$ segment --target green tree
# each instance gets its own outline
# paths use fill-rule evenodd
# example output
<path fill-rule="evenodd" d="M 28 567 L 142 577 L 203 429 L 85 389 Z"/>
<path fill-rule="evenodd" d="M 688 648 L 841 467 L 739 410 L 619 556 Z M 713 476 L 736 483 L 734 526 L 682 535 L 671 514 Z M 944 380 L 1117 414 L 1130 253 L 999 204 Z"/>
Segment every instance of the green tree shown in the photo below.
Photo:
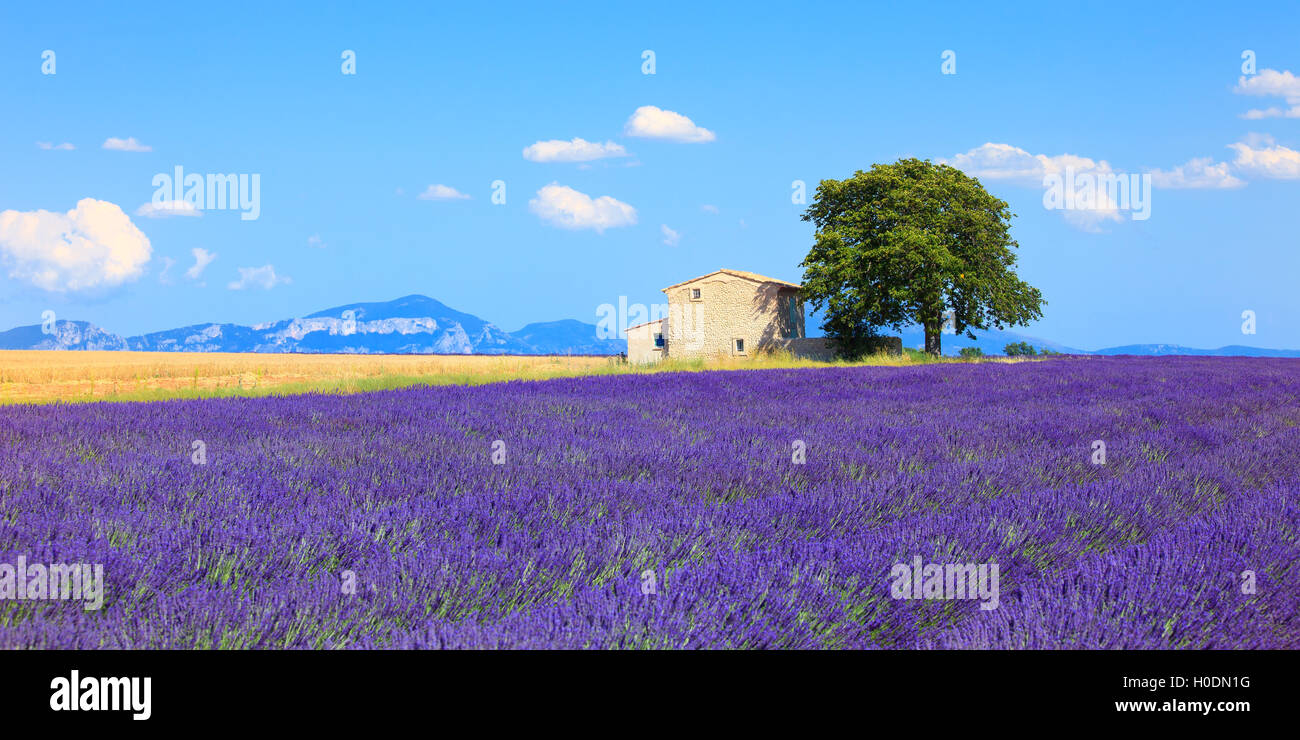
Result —
<path fill-rule="evenodd" d="M 823 329 L 844 355 L 860 355 L 883 326 L 899 331 L 905 325 L 916 324 L 924 327 L 926 351 L 935 356 L 941 353 L 941 335 L 947 318 L 951 330 L 974 339 L 973 331 L 1020 325 L 1041 317 L 1042 294 L 1014 274 L 1016 242 L 1010 236 L 1011 213 L 1008 204 L 985 191 L 980 182 L 951 167 L 913 158 L 856 172 L 849 180 L 821 180 L 813 202 L 801 217 L 816 226 L 815 243 L 802 265 L 805 296 L 815 310 L 825 310 Z"/>
<path fill-rule="evenodd" d="M 1034 346 L 1026 342 L 1021 341 L 1010 343 L 1004 346 L 1004 353 L 1008 356 L 1036 356 L 1038 353 Z"/>
<path fill-rule="evenodd" d="M 969 347 L 964 347 L 959 350 L 959 356 L 963 358 L 973 359 L 983 357 L 983 352 L 979 347 L 967 346 Z"/>

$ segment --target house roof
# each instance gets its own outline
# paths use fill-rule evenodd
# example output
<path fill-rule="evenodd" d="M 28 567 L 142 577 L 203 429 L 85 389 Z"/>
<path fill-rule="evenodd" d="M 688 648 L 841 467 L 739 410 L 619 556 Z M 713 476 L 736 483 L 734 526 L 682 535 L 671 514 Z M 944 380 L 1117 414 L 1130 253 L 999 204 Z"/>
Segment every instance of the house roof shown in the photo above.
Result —
<path fill-rule="evenodd" d="M 648 325 L 653 324 L 665 322 L 668 318 L 666 317 L 661 318 L 645 322 L 635 325 L 627 327 L 625 330 L 626 331 Z"/>
<path fill-rule="evenodd" d="M 760 283 L 771 283 L 783 286 L 798 289 L 802 289 L 800 285 L 750 272 L 722 268 L 711 273 L 674 284 L 663 289 L 663 292 L 722 273 L 746 279 Z"/>

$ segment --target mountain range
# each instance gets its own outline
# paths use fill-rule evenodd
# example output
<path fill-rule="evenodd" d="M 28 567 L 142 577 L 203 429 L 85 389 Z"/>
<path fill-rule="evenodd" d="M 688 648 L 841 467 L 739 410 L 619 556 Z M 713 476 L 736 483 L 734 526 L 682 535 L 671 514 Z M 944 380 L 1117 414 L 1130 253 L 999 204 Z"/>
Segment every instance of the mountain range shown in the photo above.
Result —
<path fill-rule="evenodd" d="M 409 295 L 392 301 L 341 305 L 302 317 L 249 326 L 226 323 L 206 323 L 128 337 L 110 333 L 86 321 L 57 321 L 47 334 L 40 325 L 24 326 L 0 333 L 0 349 L 126 350 L 147 351 L 380 354 L 435 354 L 608 355 L 626 351 L 625 340 L 597 338 L 597 325 L 571 320 L 532 323 L 512 333 L 471 314 L 458 311 L 423 295 Z"/>
<path fill-rule="evenodd" d="M 226 323 L 206 323 L 128 337 L 109 332 L 87 321 L 57 321 L 47 334 L 40 325 L 23 326 L 0 333 L 0 349 L 95 350 L 297 353 L 394 354 L 611 355 L 626 351 L 626 340 L 597 338 L 597 326 L 572 319 L 532 323 L 510 333 L 476 316 L 456 310 L 424 295 L 410 295 L 390 301 L 344 304 L 302 317 L 248 326 Z M 1097 355 L 1191 355 L 1300 357 L 1300 350 L 1265 349 L 1236 345 L 1209 350 L 1168 344 L 1136 344 L 1089 351 L 1010 331 L 991 330 L 976 333 L 977 339 L 950 335 L 943 336 L 944 354 L 954 355 L 963 347 L 977 346 L 986 355 L 1002 354 L 1006 343 L 1022 342 L 1064 354 Z M 903 347 L 923 347 L 925 338 L 919 328 L 901 332 Z"/>

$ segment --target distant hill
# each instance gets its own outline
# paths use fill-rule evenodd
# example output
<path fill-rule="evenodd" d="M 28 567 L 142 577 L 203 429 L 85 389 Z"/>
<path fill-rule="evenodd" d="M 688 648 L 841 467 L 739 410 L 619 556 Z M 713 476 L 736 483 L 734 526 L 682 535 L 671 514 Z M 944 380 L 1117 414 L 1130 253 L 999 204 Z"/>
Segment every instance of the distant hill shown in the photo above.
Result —
<path fill-rule="evenodd" d="M 39 324 L 0 332 L 0 349 L 112 350 L 223 352 L 384 354 L 436 354 L 611 355 L 626 351 L 626 340 L 597 338 L 597 326 L 572 319 L 531 323 L 511 333 L 491 323 L 422 295 L 409 295 L 391 301 L 345 304 L 300 317 L 250 326 L 226 323 L 200 324 L 129 337 L 114 334 L 85 321 L 58 321 L 52 334 L 43 333 Z M 945 333 L 942 344 L 945 355 L 956 355 L 962 347 L 976 346 L 986 355 L 1001 355 L 1006 344 L 1019 342 L 1065 354 L 1100 355 L 1187 355 L 1300 357 L 1300 350 L 1275 350 L 1233 345 L 1216 349 L 1199 349 L 1167 344 L 1138 344 L 1087 351 L 1011 331 L 976 332 L 976 340 Z M 919 348 L 924 346 L 924 332 L 915 328 L 901 332 L 903 347 Z M 813 316 L 807 321 L 809 328 L 821 323 Z"/>
<path fill-rule="evenodd" d="M 625 341 L 596 338 L 597 326 L 573 320 L 529 324 L 514 335 L 472 314 L 457 311 L 428 296 L 410 295 L 392 301 L 345 304 L 300 317 L 250 326 L 225 323 L 200 324 L 124 338 L 83 321 L 58 321 L 53 335 L 42 334 L 40 325 L 20 327 L 0 334 L 0 349 L 134 350 L 147 351 L 390 354 L 615 354 L 625 350 Z"/>
<path fill-rule="evenodd" d="M 232 352 L 255 351 L 241 348 L 256 346 L 258 337 L 256 332 L 253 328 L 232 324 L 201 324 L 133 337 L 126 340 L 130 349 L 140 351 Z"/>
<path fill-rule="evenodd" d="M 571 319 L 557 321 L 532 323 L 512 333 L 514 337 L 537 349 L 541 354 L 613 354 L 626 351 L 626 339 L 599 339 L 596 335 L 596 326 Z"/>
<path fill-rule="evenodd" d="M 121 336 L 104 331 L 89 322 L 81 321 L 58 321 L 53 326 L 52 332 L 48 334 L 42 331 L 42 325 L 34 325 L 19 327 L 0 333 L 0 349 L 61 350 L 128 350 L 128 344 Z"/>
<path fill-rule="evenodd" d="M 1234 345 L 1213 349 L 1190 348 L 1179 345 L 1157 344 L 1137 344 L 1102 349 L 1091 353 L 1101 355 L 1149 355 L 1153 356 L 1168 355 L 1231 356 L 1266 357 L 1300 357 L 1300 350 L 1271 349 Z"/>
<path fill-rule="evenodd" d="M 1008 344 L 1016 342 L 1027 342 L 1039 350 L 1047 349 L 1064 354 L 1089 354 L 1089 352 L 1066 346 L 1052 341 L 1008 331 L 999 330 L 975 331 L 977 338 L 973 340 L 963 336 L 944 334 L 942 338 L 943 355 L 957 355 L 961 348 L 974 346 L 979 348 L 985 355 L 1004 355 L 1004 347 Z M 918 328 L 900 333 L 904 347 L 920 349 L 924 347 L 924 332 Z"/>
<path fill-rule="evenodd" d="M 962 347 L 976 346 L 986 355 L 1003 355 L 1006 344 L 1016 342 L 1026 342 L 1040 351 L 1045 349 L 1064 354 L 1091 355 L 1128 355 L 1151 356 L 1180 355 L 1222 356 L 1293 357 L 1300 357 L 1300 350 L 1259 348 L 1236 345 L 1222 347 L 1217 349 L 1201 349 L 1169 344 L 1141 344 L 1112 347 L 1096 350 L 1083 350 L 1040 338 L 1010 331 L 991 330 L 974 332 L 977 338 L 973 340 L 963 336 L 944 334 L 942 341 L 943 355 L 956 356 Z M 918 328 L 901 332 L 903 347 L 920 349 L 924 347 L 924 333 Z"/>
<path fill-rule="evenodd" d="M 472 315 L 454 310 L 427 296 L 410 295 L 389 302 L 348 304 L 319 311 L 300 318 L 280 320 L 248 327 L 231 324 L 205 324 L 152 333 L 126 339 L 131 349 L 157 351 L 274 352 L 373 354 L 536 354 L 533 349 L 492 324 Z"/>

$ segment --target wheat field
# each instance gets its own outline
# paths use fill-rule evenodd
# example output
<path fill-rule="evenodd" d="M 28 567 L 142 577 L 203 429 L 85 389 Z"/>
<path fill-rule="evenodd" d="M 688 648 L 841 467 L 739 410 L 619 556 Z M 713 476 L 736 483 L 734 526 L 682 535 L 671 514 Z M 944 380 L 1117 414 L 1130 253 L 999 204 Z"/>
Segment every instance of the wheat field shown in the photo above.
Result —
<path fill-rule="evenodd" d="M 578 375 L 844 366 L 905 366 L 938 362 L 964 362 L 953 357 L 933 358 L 909 349 L 900 356 L 878 355 L 855 361 L 822 362 L 796 358 L 784 353 L 760 354 L 745 358 L 670 360 L 647 366 L 630 365 L 618 357 L 587 356 L 395 355 L 376 355 L 0 350 L 0 404 L 99 401 L 134 401 L 237 396 L 258 396 L 312 392 L 351 393 L 419 385 L 476 384 L 513 380 L 534 380 Z M 1020 361 L 1016 359 L 985 358 L 984 362 Z"/>
<path fill-rule="evenodd" d="M 423 383 L 475 383 L 514 378 L 531 379 L 583 373 L 610 367 L 616 358 L 583 356 L 371 355 L 195 353 L 95 351 L 50 351 L 0 350 L 0 403 L 102 400 L 149 400 L 236 395 L 247 396 L 315 391 L 352 392 Z"/>

